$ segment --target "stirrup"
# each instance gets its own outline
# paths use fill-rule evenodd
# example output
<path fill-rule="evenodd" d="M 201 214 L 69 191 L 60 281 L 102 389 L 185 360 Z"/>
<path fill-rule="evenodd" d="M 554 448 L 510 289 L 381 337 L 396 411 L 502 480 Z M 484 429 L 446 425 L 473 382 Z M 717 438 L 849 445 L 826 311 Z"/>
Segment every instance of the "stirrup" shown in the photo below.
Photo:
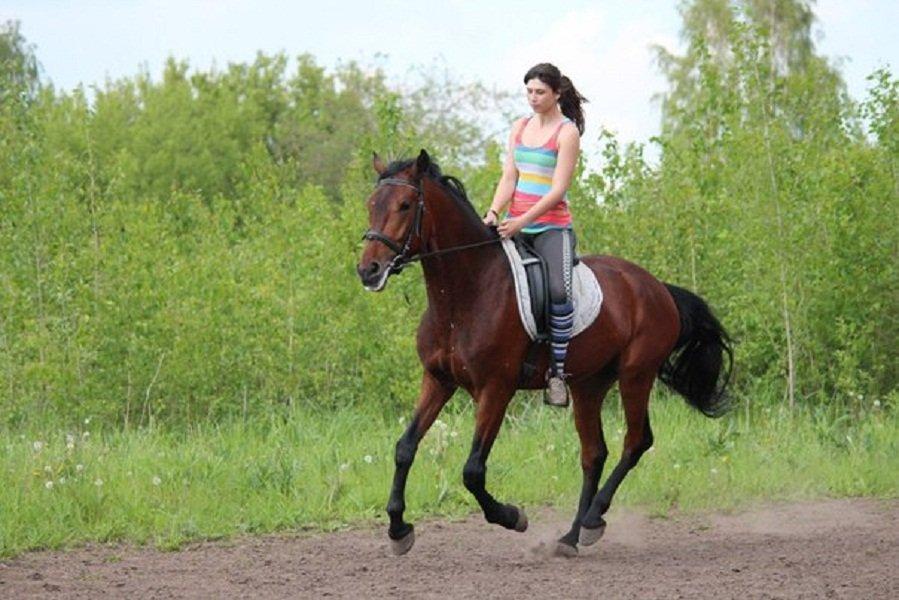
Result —
<path fill-rule="evenodd" d="M 553 376 L 547 380 L 547 386 L 544 390 L 543 398 L 544 404 L 557 407 L 567 407 L 569 404 L 569 393 L 563 377 Z"/>

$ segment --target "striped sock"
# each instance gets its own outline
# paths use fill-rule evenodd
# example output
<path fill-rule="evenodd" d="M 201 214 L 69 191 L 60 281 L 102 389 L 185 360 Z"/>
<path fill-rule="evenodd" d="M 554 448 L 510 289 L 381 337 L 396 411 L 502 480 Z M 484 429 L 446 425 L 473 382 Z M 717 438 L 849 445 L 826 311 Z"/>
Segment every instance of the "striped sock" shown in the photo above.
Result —
<path fill-rule="evenodd" d="M 567 350 L 573 327 L 573 306 L 570 301 L 560 304 L 553 303 L 551 306 L 550 323 L 551 342 L 554 368 L 554 375 L 561 376 L 564 372 L 564 363 L 566 358 Z"/>

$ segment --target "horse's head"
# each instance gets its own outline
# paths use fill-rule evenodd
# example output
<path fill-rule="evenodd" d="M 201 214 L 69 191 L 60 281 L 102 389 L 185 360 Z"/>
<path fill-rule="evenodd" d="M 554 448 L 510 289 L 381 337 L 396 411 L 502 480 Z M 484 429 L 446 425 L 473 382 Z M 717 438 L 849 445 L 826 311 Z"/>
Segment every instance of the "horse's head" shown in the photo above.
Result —
<path fill-rule="evenodd" d="M 357 271 L 364 286 L 370 291 L 380 291 L 385 287 L 389 276 L 402 270 L 408 259 L 414 257 L 421 249 L 421 229 L 424 210 L 424 196 L 422 178 L 430 166 L 430 158 L 424 149 L 419 156 L 406 168 L 386 176 L 387 168 L 376 153 L 373 157 L 373 166 L 379 175 L 378 185 L 367 201 L 369 213 L 369 228 L 363 237 L 366 241 Z"/>

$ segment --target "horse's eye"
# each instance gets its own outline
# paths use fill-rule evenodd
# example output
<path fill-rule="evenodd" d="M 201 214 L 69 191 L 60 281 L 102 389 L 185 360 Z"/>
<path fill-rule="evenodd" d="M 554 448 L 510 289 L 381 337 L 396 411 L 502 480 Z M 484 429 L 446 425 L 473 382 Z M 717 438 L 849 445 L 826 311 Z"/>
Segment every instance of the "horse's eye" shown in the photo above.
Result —
<path fill-rule="evenodd" d="M 400 204 L 398 211 L 399 210 L 400 212 L 408 210 L 410 207 L 410 203 L 406 201 L 405 201 Z"/>

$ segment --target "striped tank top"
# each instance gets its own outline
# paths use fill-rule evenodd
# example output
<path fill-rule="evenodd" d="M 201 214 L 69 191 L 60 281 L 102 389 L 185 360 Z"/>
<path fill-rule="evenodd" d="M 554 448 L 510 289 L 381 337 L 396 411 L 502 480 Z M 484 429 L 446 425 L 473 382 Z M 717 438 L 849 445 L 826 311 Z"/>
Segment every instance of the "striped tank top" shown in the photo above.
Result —
<path fill-rule="evenodd" d="M 527 146 L 522 143 L 522 133 L 530 118 L 519 130 L 515 138 L 514 159 L 519 175 L 511 205 L 508 212 L 510 217 L 514 218 L 522 215 L 532 207 L 546 194 L 550 191 L 558 156 L 558 135 L 563 125 L 571 120 L 565 117 L 546 143 L 538 147 Z M 551 229 L 569 229 L 573 226 L 566 193 L 562 200 L 521 231 L 528 234 L 538 233 Z"/>

